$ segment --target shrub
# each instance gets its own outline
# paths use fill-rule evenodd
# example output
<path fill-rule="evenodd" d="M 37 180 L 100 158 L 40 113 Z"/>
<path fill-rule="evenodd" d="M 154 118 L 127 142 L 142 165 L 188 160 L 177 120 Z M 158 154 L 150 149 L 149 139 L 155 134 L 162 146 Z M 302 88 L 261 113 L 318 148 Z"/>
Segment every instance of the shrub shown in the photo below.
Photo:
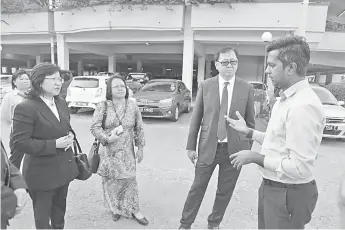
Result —
<path fill-rule="evenodd" d="M 341 81 L 343 82 L 335 83 L 331 83 L 326 86 L 327 89 L 335 96 L 338 101 L 345 101 L 345 81 Z"/>

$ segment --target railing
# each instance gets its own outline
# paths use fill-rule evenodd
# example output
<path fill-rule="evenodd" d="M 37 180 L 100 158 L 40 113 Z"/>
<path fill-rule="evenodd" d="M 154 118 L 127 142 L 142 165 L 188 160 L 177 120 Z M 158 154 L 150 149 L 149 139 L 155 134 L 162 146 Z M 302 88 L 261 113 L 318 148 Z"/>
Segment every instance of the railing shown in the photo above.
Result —
<path fill-rule="evenodd" d="M 333 32 L 341 32 L 345 33 L 345 24 L 335 22 L 331 21 L 328 21 L 327 19 L 326 24 L 326 31 Z"/>

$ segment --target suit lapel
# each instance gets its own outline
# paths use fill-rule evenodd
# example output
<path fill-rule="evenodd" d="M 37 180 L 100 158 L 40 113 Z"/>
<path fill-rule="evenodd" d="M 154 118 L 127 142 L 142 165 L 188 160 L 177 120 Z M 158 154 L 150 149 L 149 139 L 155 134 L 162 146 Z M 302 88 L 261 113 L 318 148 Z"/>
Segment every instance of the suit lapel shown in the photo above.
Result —
<path fill-rule="evenodd" d="M 38 98 L 38 109 L 42 116 L 46 118 L 50 123 L 56 127 L 58 127 L 62 124 L 60 122 L 55 115 L 44 101 L 40 98 Z M 60 110 L 59 109 L 57 105 L 58 111 Z M 60 120 L 61 120 L 61 116 L 60 116 Z M 60 113 L 59 111 L 59 115 L 60 115 Z"/>
<path fill-rule="evenodd" d="M 217 75 L 217 76 L 213 78 L 212 91 L 213 93 L 214 91 L 214 97 L 212 98 L 215 98 L 215 109 L 219 114 L 220 107 L 220 103 L 219 86 L 219 75 Z"/>
<path fill-rule="evenodd" d="M 239 80 L 235 77 L 234 85 L 233 88 L 232 97 L 229 110 L 228 112 L 228 116 L 231 117 L 234 112 L 235 114 L 235 108 L 237 108 L 237 105 L 236 104 L 238 100 L 237 101 L 237 96 L 241 93 L 240 84 Z"/>

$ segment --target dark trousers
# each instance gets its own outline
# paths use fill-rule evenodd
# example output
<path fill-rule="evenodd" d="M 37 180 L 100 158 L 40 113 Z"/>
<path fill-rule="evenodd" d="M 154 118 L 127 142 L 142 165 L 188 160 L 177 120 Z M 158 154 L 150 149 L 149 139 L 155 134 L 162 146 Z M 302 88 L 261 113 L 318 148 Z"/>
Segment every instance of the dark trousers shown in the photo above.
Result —
<path fill-rule="evenodd" d="M 2 216 L 1 217 L 1 229 L 7 229 L 8 224 L 8 220 L 6 220 L 6 218 Z"/>
<path fill-rule="evenodd" d="M 22 160 L 24 156 L 24 153 L 19 151 L 14 148 L 13 142 L 12 133 L 10 135 L 10 142 L 9 144 L 11 152 L 10 153 L 11 157 L 10 155 L 9 161 L 19 169 L 20 169 L 20 167 Z"/>
<path fill-rule="evenodd" d="M 65 224 L 64 218 L 66 210 L 66 201 L 68 190 L 68 184 L 53 190 L 43 191 L 36 191 L 28 190 L 33 203 L 34 216 L 35 220 L 36 229 L 63 229 Z"/>
<path fill-rule="evenodd" d="M 289 185 L 264 179 L 259 189 L 258 218 L 258 229 L 304 229 L 305 225 L 309 223 L 317 202 L 318 196 L 318 190 L 315 180 L 305 184 L 293 185 L 289 184 Z"/>
<path fill-rule="evenodd" d="M 214 226 L 219 226 L 223 218 L 226 209 L 229 203 L 233 193 L 240 171 L 234 168 L 230 162 L 228 150 L 226 145 L 222 147 L 218 145 L 216 155 L 213 163 L 207 166 L 203 165 L 197 165 L 195 169 L 195 178 L 188 195 L 186 200 L 182 214 L 182 217 L 180 221 L 183 228 L 189 228 L 194 222 L 202 202 L 205 193 L 210 179 L 217 164 L 219 165 L 218 183 L 217 188 L 216 196 L 212 212 L 209 216 L 208 221 L 209 225 Z"/>

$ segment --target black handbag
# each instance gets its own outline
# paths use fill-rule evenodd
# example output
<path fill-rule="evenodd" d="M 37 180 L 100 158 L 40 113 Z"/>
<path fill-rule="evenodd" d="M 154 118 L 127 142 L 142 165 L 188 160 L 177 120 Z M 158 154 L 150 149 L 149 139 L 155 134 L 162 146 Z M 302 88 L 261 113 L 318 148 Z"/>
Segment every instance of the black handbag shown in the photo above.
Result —
<path fill-rule="evenodd" d="M 75 135 L 74 143 L 73 144 L 74 148 L 75 160 L 78 167 L 79 173 L 76 179 L 81 180 L 86 180 L 91 177 L 92 173 L 89 163 L 88 158 L 86 154 L 82 152 L 80 145 Z"/>
<path fill-rule="evenodd" d="M 95 139 L 90 150 L 88 157 L 88 159 L 92 174 L 93 173 L 97 173 L 98 168 L 99 166 L 100 158 L 99 153 L 99 149 L 101 142 L 95 138 Z M 106 112 L 107 110 L 107 102 L 105 102 L 105 108 L 103 113 L 102 126 L 103 130 L 105 127 L 105 120 L 107 116 Z"/>

